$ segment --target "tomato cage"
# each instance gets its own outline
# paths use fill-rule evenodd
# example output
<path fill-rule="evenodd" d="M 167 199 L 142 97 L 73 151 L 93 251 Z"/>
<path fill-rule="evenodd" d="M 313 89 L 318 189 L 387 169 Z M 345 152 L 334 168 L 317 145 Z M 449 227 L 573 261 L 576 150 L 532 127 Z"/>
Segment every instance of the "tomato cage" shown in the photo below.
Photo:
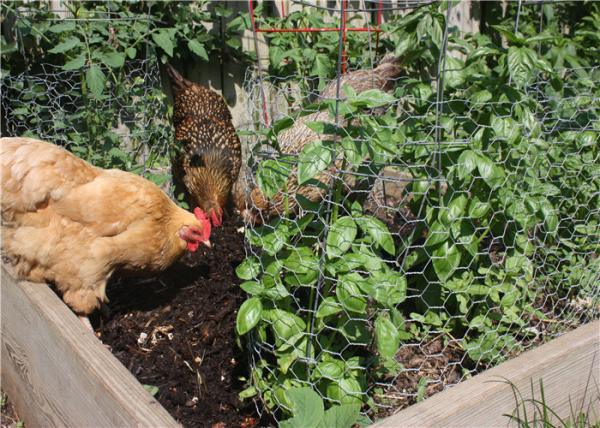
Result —
<path fill-rule="evenodd" d="M 403 2 L 338 2 L 336 8 L 301 1 L 284 4 L 303 8 L 296 21 L 281 4 L 278 18 L 259 18 L 256 3 L 248 3 L 258 64 L 248 72 L 245 85 L 252 128 L 246 133 L 248 162 L 245 172 L 247 260 L 236 270 L 248 295 L 238 314 L 238 331 L 247 342 L 253 386 L 241 395 L 254 398 L 278 421 L 296 415 L 291 397 L 313 391 L 328 409 L 358 405 L 361 423 L 367 424 L 445 389 L 600 315 L 599 266 L 591 236 L 597 232 L 599 211 L 593 201 L 599 177 L 593 166 L 600 158 L 590 145 L 598 135 L 597 84 L 600 74 L 597 65 L 563 68 L 559 74 L 563 85 L 558 85 L 550 68 L 491 68 L 508 51 L 484 46 L 470 30 L 456 30 L 459 3 L 411 3 L 407 9 Z M 522 9 L 540 4 L 513 4 L 517 20 Z M 362 14 L 364 25 L 352 26 L 352 15 Z M 260 36 L 268 41 L 269 51 L 261 50 Z M 590 183 L 582 187 L 569 184 L 571 179 Z M 331 61 L 331 67 L 321 67 L 320 59 Z"/>
<path fill-rule="evenodd" d="M 381 0 L 361 1 L 362 6 L 357 8 L 349 8 L 349 0 L 341 0 L 339 8 L 318 5 L 307 1 L 299 0 L 293 0 L 291 4 L 304 6 L 339 14 L 341 18 L 339 26 L 305 27 L 284 28 L 266 27 L 256 25 L 254 0 L 248 0 L 248 8 L 250 16 L 255 51 L 258 52 L 258 46 L 257 35 L 261 33 L 310 33 L 337 32 L 340 36 L 339 46 L 341 50 L 340 73 L 345 74 L 348 66 L 346 46 L 347 42 L 347 33 L 352 32 L 358 32 L 369 33 L 369 39 L 373 33 L 375 37 L 375 51 L 379 50 L 380 35 L 382 31 L 381 25 L 384 12 L 397 12 L 432 3 L 431 1 L 419 0 L 404 1 L 393 6 L 393 2 Z M 375 24 L 358 27 L 348 26 L 348 14 L 352 12 L 356 13 L 375 14 Z M 287 15 L 284 0 L 280 2 L 280 17 L 284 19 Z M 269 120 L 265 105 L 263 113 L 265 122 L 268 126 Z M 261 65 L 258 60 L 259 74 Z M 367 2 L 374 6 L 367 7 Z"/>

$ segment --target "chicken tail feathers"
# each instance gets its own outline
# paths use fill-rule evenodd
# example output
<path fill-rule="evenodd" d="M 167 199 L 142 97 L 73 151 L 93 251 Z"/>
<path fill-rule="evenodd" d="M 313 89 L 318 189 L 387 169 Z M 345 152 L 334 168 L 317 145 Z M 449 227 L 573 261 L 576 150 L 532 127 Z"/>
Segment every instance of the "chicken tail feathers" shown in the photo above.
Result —
<path fill-rule="evenodd" d="M 167 63 L 167 71 L 169 75 L 174 89 L 177 90 L 183 90 L 189 87 L 194 83 L 184 78 L 174 67 Z"/>
<path fill-rule="evenodd" d="M 393 78 L 397 77 L 400 73 L 402 69 L 401 68 L 403 58 L 395 55 L 394 53 L 390 53 L 385 55 L 378 65 L 374 71 L 382 76 L 382 77 Z"/>

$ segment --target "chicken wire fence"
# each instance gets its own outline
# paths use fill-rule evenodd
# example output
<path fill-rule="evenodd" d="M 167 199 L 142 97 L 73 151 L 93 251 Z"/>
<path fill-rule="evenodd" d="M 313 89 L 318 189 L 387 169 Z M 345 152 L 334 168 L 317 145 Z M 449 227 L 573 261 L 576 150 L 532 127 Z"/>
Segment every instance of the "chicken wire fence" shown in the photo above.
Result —
<path fill-rule="evenodd" d="M 251 341 L 253 379 L 269 408 L 290 410 L 282 389 L 308 384 L 332 403 L 368 402 L 377 414 L 406 405 L 442 389 L 582 323 L 598 318 L 600 311 L 599 206 L 598 95 L 591 89 L 598 86 L 599 68 L 585 70 L 594 78 L 594 86 L 577 89 L 577 70 L 565 70 L 565 89 L 574 95 L 557 99 L 547 92 L 551 83 L 543 79 L 526 86 L 527 99 L 510 103 L 471 99 L 432 101 L 430 96 L 408 95 L 386 97 L 385 111 L 349 112 L 334 131 L 333 111 L 304 109 L 301 115 L 285 112 L 291 87 L 299 82 L 270 76 L 249 82 L 250 111 L 258 129 L 265 129 L 261 83 L 271 102 L 272 127 L 289 126 L 270 141 L 263 135 L 252 138 L 250 162 L 258 186 L 282 200 L 279 211 L 258 210 L 258 225 L 247 224 L 249 262 L 241 271 L 246 292 L 261 300 L 262 320 Z M 322 174 L 289 192 L 285 189 L 289 175 L 301 174 L 302 162 L 321 165 Z M 449 131 L 453 122 L 470 125 L 468 131 L 436 141 L 436 122 Z M 309 135 L 303 143 L 313 148 L 314 156 L 294 152 L 293 145 L 303 131 Z M 444 120 L 436 112 L 452 112 L 461 101 L 466 108 Z M 483 112 L 497 115 L 491 124 L 479 124 Z M 329 140 L 332 153 L 321 149 L 321 142 Z M 399 78 L 393 85 L 400 88 L 406 82 Z M 526 111 L 533 99 L 537 111 Z M 307 87 L 316 87 L 316 82 L 305 82 Z"/>
<path fill-rule="evenodd" d="M 334 81 L 295 75 L 283 78 L 249 70 L 245 86 L 253 129 L 247 133 L 249 170 L 244 170 L 253 222 L 246 225 L 248 259 L 237 270 L 250 297 L 239 311 L 259 313 L 248 330 L 252 385 L 262 401 L 278 419 L 293 407 L 284 391 L 294 386 L 310 386 L 330 404 L 361 402 L 369 417 L 382 417 L 578 325 L 599 317 L 600 310 L 599 205 L 600 177 L 598 145 L 599 68 L 564 69 L 558 86 L 542 74 L 525 85 L 506 88 L 505 98 L 494 102 L 490 91 L 458 91 L 460 76 L 443 48 L 438 75 L 429 80 L 395 76 L 376 79 L 377 61 L 362 75 L 350 70 L 346 76 Z M 172 136 L 156 58 L 124 63 L 124 79 L 109 80 L 102 97 L 86 97 L 82 82 L 83 71 L 66 71 L 48 64 L 37 74 L 2 75 L 2 136 L 33 136 L 65 146 L 98 166 L 115 166 L 142 174 L 171 190 L 169 164 Z M 378 5 L 370 2 L 357 12 L 377 12 Z M 383 11 L 390 11 L 393 2 L 383 2 Z M 420 2 L 402 2 L 410 9 Z"/>
<path fill-rule="evenodd" d="M 2 114 L 2 136 L 27 136 L 49 141 L 67 148 L 82 158 L 97 166 L 121 168 L 141 174 L 160 185 L 172 195 L 170 160 L 173 137 L 158 65 L 156 58 L 127 61 L 112 79 L 108 79 L 104 94 L 93 97 L 83 83 L 87 69 L 66 72 L 62 67 L 49 64 L 42 65 L 39 73 L 24 72 L 16 75 L 4 74 L 0 83 Z M 112 72 L 105 70 L 110 77 Z"/>
<path fill-rule="evenodd" d="M 380 418 L 600 316 L 600 183 L 598 67 L 563 69 L 558 84 L 542 72 L 524 82 L 511 82 L 500 99 L 487 90 L 461 90 L 456 64 L 443 50 L 437 76 L 429 80 L 397 76 L 381 78 L 377 61 L 369 71 L 350 71 L 331 81 L 303 76 L 280 78 L 255 69 L 245 79 L 249 113 L 255 129 L 248 133 L 247 208 L 246 236 L 248 260 L 237 270 L 249 297 L 240 310 L 238 331 L 248 333 L 252 383 L 247 396 L 256 394 L 276 419 L 285 418 L 296 407 L 285 390 L 309 385 L 328 405 L 361 403 L 365 419 Z"/>

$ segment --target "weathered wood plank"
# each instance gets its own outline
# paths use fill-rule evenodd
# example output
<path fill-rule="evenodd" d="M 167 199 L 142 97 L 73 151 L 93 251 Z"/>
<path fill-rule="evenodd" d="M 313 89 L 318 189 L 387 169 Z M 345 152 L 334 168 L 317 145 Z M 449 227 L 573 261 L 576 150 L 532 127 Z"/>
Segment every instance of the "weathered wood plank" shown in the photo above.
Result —
<path fill-rule="evenodd" d="M 129 372 L 82 324 L 67 307 L 46 285 L 15 281 L 3 267 L 1 273 L 1 370 L 2 386 L 15 405 L 18 413 L 27 426 L 69 426 L 74 427 L 157 426 L 174 427 L 179 426 L 162 406 L 145 390 Z"/>
<path fill-rule="evenodd" d="M 502 414 L 512 414 L 515 409 L 515 401 L 511 387 L 501 380 L 507 379 L 514 383 L 525 399 L 531 398 L 531 380 L 535 386 L 535 398 L 539 399 L 539 381 L 543 380 L 545 399 L 550 408 L 562 417 L 570 416 L 570 400 L 574 406 L 579 405 L 585 400 L 584 409 L 591 401 L 593 411 L 591 417 L 600 418 L 600 411 L 596 387 L 592 381 L 586 394 L 586 386 L 592 373 L 597 381 L 600 368 L 600 321 L 595 321 L 557 338 L 552 341 L 478 375 L 375 424 L 374 427 L 407 427 L 411 426 L 426 427 L 485 427 L 508 426 L 509 419 Z"/>

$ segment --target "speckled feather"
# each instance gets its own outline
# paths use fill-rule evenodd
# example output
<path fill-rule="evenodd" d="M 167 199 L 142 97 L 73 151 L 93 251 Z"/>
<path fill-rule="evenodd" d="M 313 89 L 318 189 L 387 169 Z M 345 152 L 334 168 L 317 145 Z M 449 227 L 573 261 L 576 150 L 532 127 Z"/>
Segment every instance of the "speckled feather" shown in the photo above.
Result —
<path fill-rule="evenodd" d="M 185 79 L 169 65 L 168 69 L 172 80 L 175 97 L 174 113 L 175 139 L 184 144 L 178 167 L 181 168 L 182 178 L 188 192 L 201 208 L 208 210 L 217 205 L 222 209 L 230 195 L 232 186 L 238 176 L 241 164 L 241 145 L 232 123 L 232 116 L 222 96 L 200 85 Z"/>
<path fill-rule="evenodd" d="M 231 122 L 232 117 L 224 98 L 219 94 L 201 85 L 192 82 L 184 78 L 171 66 L 167 64 L 167 70 L 170 76 L 174 93 L 174 124 L 176 126 L 188 116 L 203 117 L 210 117 L 215 120 L 219 120 L 225 122 Z"/>
<path fill-rule="evenodd" d="M 297 168 L 294 168 L 287 183 L 288 197 L 287 202 L 284 194 L 280 192 L 268 199 L 264 196 L 258 187 L 254 187 L 249 183 L 244 174 L 240 174 L 234 189 L 234 200 L 237 208 L 243 215 L 245 219 L 255 223 L 259 223 L 274 215 L 282 215 L 286 203 L 288 209 L 292 212 L 298 212 L 298 203 L 294 195 L 299 194 L 314 202 L 321 200 L 324 196 L 336 169 L 341 167 L 341 161 L 337 160 L 334 166 L 314 178 L 325 186 L 323 187 L 311 184 L 297 185 Z M 393 88 L 394 80 L 401 72 L 401 60 L 393 55 L 387 55 L 374 70 L 356 70 L 342 76 L 341 85 L 348 84 L 358 93 L 371 89 L 379 89 L 388 91 Z M 293 126 L 281 132 L 277 138 L 282 154 L 298 154 L 308 144 L 323 137 L 305 125 L 310 122 L 331 122 L 328 111 L 322 110 L 297 118 Z M 332 79 L 319 95 L 319 99 L 334 98 L 336 94 L 337 82 Z M 351 187 L 355 184 L 350 176 L 346 176 L 344 185 Z"/>

